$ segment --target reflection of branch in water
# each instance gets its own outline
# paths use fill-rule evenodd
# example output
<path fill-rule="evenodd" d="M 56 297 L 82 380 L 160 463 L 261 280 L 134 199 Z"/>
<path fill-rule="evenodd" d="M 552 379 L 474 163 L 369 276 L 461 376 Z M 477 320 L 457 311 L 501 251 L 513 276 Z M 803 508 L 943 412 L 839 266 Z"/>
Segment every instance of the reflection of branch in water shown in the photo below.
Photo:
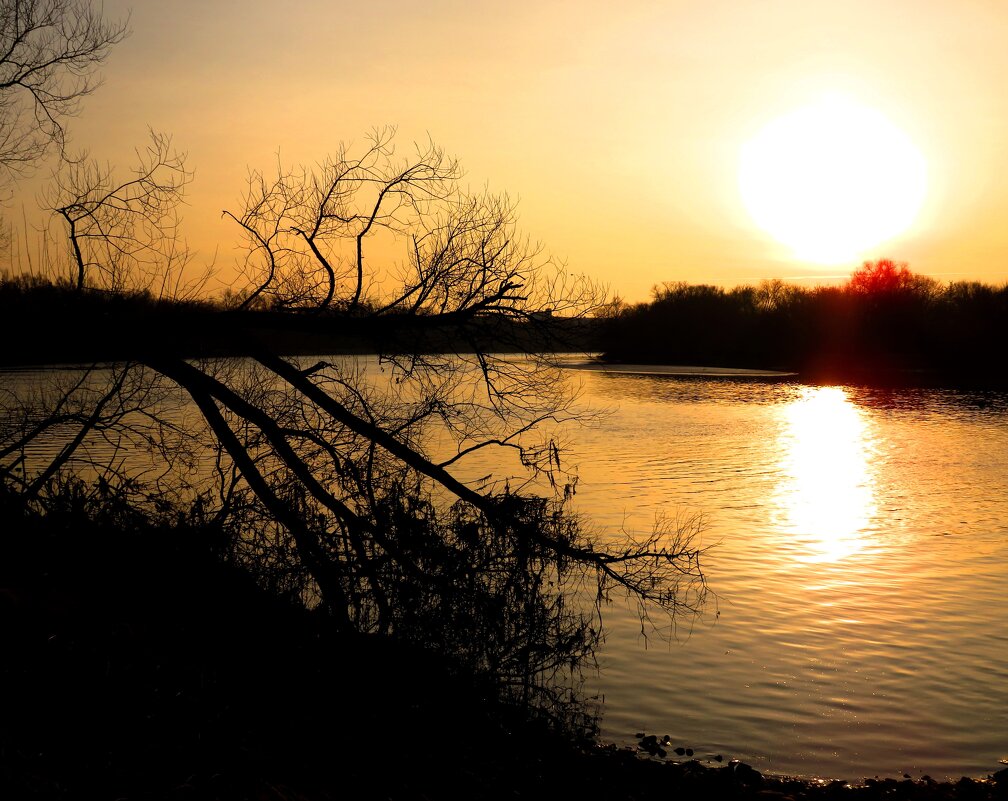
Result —
<path fill-rule="evenodd" d="M 398 636 L 448 650 L 473 668 L 497 677 L 502 691 L 518 693 L 523 700 L 552 698 L 559 675 L 576 676 L 578 665 L 591 658 L 601 633 L 601 614 L 616 589 L 636 601 L 643 622 L 656 609 L 674 616 L 695 613 L 703 603 L 704 585 L 695 538 L 700 520 L 661 522 L 647 535 L 600 540 L 587 535 L 580 521 L 565 509 L 565 499 L 481 493 L 456 478 L 449 470 L 409 443 L 423 441 L 418 430 L 440 418 L 368 393 L 319 367 L 307 373 L 292 362 L 263 353 L 239 371 L 171 359 L 149 360 L 146 381 L 172 381 L 198 407 L 206 424 L 204 464 L 213 464 L 209 482 L 195 496 L 192 512 L 229 530 L 235 553 L 267 585 L 297 586 L 297 594 L 321 603 L 339 627 Z M 153 409 L 143 410 L 152 449 L 165 453 L 164 437 L 176 426 Z M 121 425 L 135 439 L 142 431 L 138 418 L 102 419 L 105 429 Z M 136 410 L 134 404 L 114 403 L 116 392 L 105 392 L 102 407 Z M 455 503 L 435 502 L 431 484 L 449 492 Z M 128 463 L 118 462 L 120 487 L 130 483 Z M 49 478 L 68 464 L 65 459 L 40 471 Z M 125 371 L 111 385 L 123 391 Z M 552 468 L 559 469 L 559 454 L 551 451 Z M 381 420 L 400 438 L 375 423 Z"/>

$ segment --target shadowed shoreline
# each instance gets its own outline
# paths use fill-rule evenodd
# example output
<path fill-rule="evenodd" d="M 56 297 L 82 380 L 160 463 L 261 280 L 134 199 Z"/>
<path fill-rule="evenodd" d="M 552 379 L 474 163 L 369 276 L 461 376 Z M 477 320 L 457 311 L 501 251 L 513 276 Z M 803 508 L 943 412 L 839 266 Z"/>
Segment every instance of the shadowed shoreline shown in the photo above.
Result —
<path fill-rule="evenodd" d="M 477 680 L 445 658 L 383 637 L 337 634 L 314 612 L 264 590 L 217 552 L 213 530 L 185 525 L 131 530 L 72 514 L 25 515 L 7 498 L 0 508 L 0 612 L 8 641 L 0 691 L 5 712 L 0 728 L 0 787 L 9 798 L 200 798 L 328 799 L 344 796 L 387 798 L 477 798 L 602 797 L 618 799 L 725 798 L 1001 799 L 1008 795 L 1008 770 L 987 780 L 869 779 L 861 784 L 767 776 L 738 761 L 710 766 L 669 753 L 662 759 L 658 738 L 644 736 L 635 751 L 547 729 L 488 695 Z"/>

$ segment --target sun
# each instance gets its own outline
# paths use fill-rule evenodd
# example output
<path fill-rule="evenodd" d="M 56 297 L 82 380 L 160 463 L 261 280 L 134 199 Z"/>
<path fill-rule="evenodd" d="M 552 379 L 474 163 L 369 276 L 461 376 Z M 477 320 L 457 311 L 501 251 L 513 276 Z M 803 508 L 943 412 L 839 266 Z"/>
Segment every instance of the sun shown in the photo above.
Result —
<path fill-rule="evenodd" d="M 830 96 L 774 119 L 741 147 L 738 181 L 742 199 L 756 223 L 777 240 L 791 248 L 798 259 L 819 264 L 840 264 L 858 260 L 864 252 L 908 229 L 920 212 L 927 192 L 926 160 L 908 136 L 877 111 L 840 97 Z"/>

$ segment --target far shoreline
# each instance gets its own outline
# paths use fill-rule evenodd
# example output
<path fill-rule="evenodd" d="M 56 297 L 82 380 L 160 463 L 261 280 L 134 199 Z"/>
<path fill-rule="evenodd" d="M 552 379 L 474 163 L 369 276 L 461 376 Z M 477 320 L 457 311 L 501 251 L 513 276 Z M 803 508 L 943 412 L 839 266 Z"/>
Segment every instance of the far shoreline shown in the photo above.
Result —
<path fill-rule="evenodd" d="M 759 378 L 776 379 L 799 378 L 799 372 L 788 371 L 692 365 L 684 365 L 608 362 L 595 359 L 561 364 L 565 369 L 608 373 L 683 377 L 736 378 Z"/>

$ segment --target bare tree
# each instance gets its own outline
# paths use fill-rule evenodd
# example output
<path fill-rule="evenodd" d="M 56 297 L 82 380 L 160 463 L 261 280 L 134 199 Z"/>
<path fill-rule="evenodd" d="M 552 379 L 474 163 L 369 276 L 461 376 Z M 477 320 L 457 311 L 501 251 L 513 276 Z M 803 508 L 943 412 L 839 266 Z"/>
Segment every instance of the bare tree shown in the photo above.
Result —
<path fill-rule="evenodd" d="M 365 263 L 366 246 L 381 234 L 407 235 L 419 219 L 456 192 L 460 173 L 457 163 L 432 144 L 417 148 L 413 158 L 397 160 L 393 143 L 394 129 L 373 130 L 361 154 L 355 155 L 343 144 L 334 155 L 311 169 L 286 170 L 278 163 L 275 176 L 269 178 L 257 171 L 251 173 L 241 212 L 223 212 L 239 224 L 248 242 L 247 276 L 256 287 L 245 303 L 249 305 L 262 295 L 273 307 L 357 309 L 376 276 Z"/>
<path fill-rule="evenodd" d="M 202 422 L 179 424 L 174 409 L 156 406 L 109 418 L 108 408 L 120 409 L 117 373 L 106 375 L 107 391 L 88 395 L 102 405 L 105 429 L 147 430 L 151 449 L 164 450 L 165 431 L 185 431 L 211 491 L 194 485 L 190 503 L 231 530 L 233 554 L 266 581 L 328 611 L 335 625 L 350 631 L 384 633 L 436 644 L 499 680 L 503 691 L 523 699 L 550 694 L 550 678 L 590 655 L 601 633 L 596 618 L 614 588 L 638 600 L 643 617 L 652 609 L 695 612 L 704 595 L 695 523 L 658 527 L 639 538 L 615 532 L 595 536 L 567 507 L 577 478 L 567 468 L 561 432 L 586 414 L 553 352 L 579 319 L 593 313 L 605 296 L 598 285 L 567 270 L 517 230 L 514 206 L 509 198 L 465 191 L 457 163 L 430 143 L 397 157 L 390 130 L 379 130 L 356 156 L 350 146 L 315 167 L 253 174 L 239 210 L 226 213 L 245 238 L 246 302 L 228 319 L 242 334 L 243 361 L 194 361 L 168 346 L 138 355 L 133 370 L 177 389 Z M 175 227 L 156 225 L 177 201 L 183 168 L 157 139 L 135 181 L 118 182 L 106 171 L 80 168 L 58 190 L 70 200 L 52 205 L 65 222 L 80 276 L 94 276 L 115 292 L 153 265 L 165 268 Z M 70 459 L 29 461 L 24 455 L 34 422 L 24 414 L 0 445 L 7 476 L 20 464 L 18 484 L 34 497 L 70 466 Z M 272 326 L 316 336 L 340 333 L 375 358 L 291 358 L 277 352 L 265 328 Z M 104 480 L 134 487 L 128 459 L 106 472 Z M 494 477 L 478 477 L 469 464 L 497 464 Z M 85 429 L 91 417 L 74 417 Z M 165 167 L 169 178 L 151 177 Z"/>
<path fill-rule="evenodd" d="M 95 71 L 113 46 L 127 36 L 126 22 L 110 22 L 104 19 L 100 7 L 96 8 L 87 0 L 0 0 L 0 189 L 7 189 L 20 176 L 32 170 L 53 144 L 62 151 L 66 141 L 65 121 L 79 110 L 80 101 L 97 87 L 99 80 Z"/>
<path fill-rule="evenodd" d="M 151 131 L 149 146 L 136 152 L 137 162 L 126 179 L 117 177 L 113 168 L 85 158 L 69 161 L 57 175 L 48 193 L 48 205 L 65 225 L 71 272 L 70 281 L 80 291 L 86 286 L 114 292 L 153 290 L 157 296 L 178 297 L 183 290 L 182 273 L 191 260 L 189 251 L 179 232 L 179 208 L 192 174 L 186 169 L 185 155 L 173 150 L 170 137 Z"/>

